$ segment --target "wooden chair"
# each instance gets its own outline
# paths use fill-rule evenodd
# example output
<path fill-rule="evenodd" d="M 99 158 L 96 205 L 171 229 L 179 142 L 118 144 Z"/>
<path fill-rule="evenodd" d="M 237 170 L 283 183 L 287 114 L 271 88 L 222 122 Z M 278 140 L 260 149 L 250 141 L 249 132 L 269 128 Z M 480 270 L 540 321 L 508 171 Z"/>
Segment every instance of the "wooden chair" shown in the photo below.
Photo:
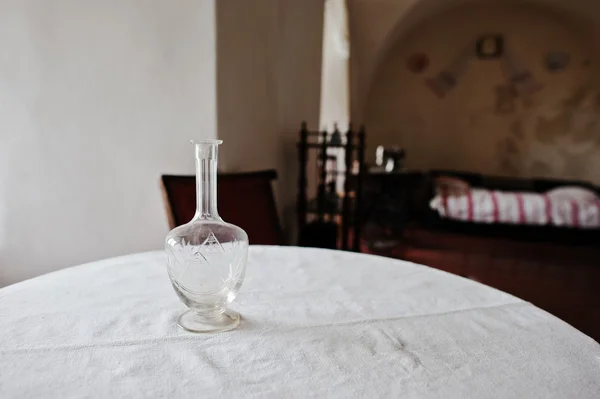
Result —
<path fill-rule="evenodd" d="M 227 222 L 235 224 L 245 230 L 249 237 L 250 244 L 265 245 L 282 245 L 284 242 L 275 203 L 271 182 L 277 178 L 276 170 L 261 171 L 242 173 L 218 173 L 218 180 L 217 205 L 220 216 Z M 166 207 L 166 211 L 169 222 L 171 228 L 184 224 L 191 220 L 194 215 L 196 206 L 196 185 L 194 176 L 162 175 L 161 180 L 161 186 Z"/>

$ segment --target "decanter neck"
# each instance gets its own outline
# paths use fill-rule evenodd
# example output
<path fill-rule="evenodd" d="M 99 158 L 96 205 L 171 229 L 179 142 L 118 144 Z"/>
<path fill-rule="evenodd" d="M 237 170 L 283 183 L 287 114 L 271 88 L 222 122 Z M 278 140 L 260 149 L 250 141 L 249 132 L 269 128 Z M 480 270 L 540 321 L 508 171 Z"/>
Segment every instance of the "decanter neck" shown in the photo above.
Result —
<path fill-rule="evenodd" d="M 217 209 L 217 176 L 218 154 L 218 145 L 222 142 L 219 140 L 200 140 L 192 142 L 195 146 L 196 170 L 196 211 L 194 219 L 220 219 Z"/>

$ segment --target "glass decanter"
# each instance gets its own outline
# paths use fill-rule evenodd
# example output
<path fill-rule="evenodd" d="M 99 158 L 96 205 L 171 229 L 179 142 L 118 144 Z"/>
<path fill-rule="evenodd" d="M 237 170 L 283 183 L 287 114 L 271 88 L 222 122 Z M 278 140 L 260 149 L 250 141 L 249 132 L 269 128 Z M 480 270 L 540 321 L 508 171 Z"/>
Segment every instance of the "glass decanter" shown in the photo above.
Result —
<path fill-rule="evenodd" d="M 184 329 L 195 332 L 214 332 L 231 330 L 239 325 L 240 319 L 239 313 L 227 308 L 234 299 L 244 279 L 248 247 L 248 236 L 240 227 L 224 222 L 217 212 L 217 179 L 218 145 L 223 142 L 219 140 L 194 140 L 196 163 L 196 213 L 191 221 L 170 231 L 166 237 L 165 246 L 168 260 L 167 267 L 172 284 L 179 298 L 190 309 L 180 316 L 178 323 Z"/>

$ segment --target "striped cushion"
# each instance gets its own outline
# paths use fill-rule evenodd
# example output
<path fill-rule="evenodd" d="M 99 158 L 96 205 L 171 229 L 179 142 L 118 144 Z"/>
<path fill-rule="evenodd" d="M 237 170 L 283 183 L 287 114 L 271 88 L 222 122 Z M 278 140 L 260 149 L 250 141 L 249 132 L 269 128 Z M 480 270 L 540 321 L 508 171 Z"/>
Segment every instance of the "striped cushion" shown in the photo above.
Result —
<path fill-rule="evenodd" d="M 557 199 L 545 194 L 522 192 L 515 192 L 493 191 L 482 189 L 472 189 L 467 192 L 457 195 L 452 195 L 446 192 L 439 193 L 430 203 L 430 207 L 438 212 L 441 217 L 456 220 L 479 223 L 490 223 L 536 225 L 550 225 L 580 228 L 600 228 L 600 199 L 581 201 L 563 198 Z"/>

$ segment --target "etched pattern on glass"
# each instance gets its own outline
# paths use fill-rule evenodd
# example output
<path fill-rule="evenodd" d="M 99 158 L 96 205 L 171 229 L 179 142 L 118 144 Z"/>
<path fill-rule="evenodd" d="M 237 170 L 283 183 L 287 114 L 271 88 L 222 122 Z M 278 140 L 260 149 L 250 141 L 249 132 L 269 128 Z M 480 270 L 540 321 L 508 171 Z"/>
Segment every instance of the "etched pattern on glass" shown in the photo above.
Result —
<path fill-rule="evenodd" d="M 218 237 L 211 229 L 204 228 L 192 241 L 183 237 L 170 237 L 167 248 L 168 258 L 168 270 L 174 287 L 181 299 L 187 304 L 197 307 L 213 306 L 222 307 L 234 299 L 244 277 L 247 249 L 247 242 L 234 239 L 221 243 Z"/>

